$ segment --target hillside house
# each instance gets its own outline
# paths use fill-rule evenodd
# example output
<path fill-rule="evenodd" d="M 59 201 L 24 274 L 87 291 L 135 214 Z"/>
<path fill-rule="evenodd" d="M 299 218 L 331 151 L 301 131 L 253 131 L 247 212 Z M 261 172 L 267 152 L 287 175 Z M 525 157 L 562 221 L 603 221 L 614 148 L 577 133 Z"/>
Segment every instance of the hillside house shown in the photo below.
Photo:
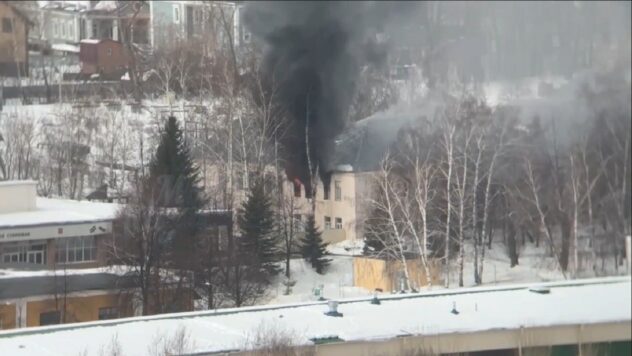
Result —
<path fill-rule="evenodd" d="M 81 64 L 81 74 L 87 76 L 98 74 L 100 79 L 119 79 L 126 71 L 128 67 L 128 58 L 126 50 L 121 42 L 108 39 L 85 39 L 80 42 L 80 50 L 79 57 Z"/>
<path fill-rule="evenodd" d="M 0 76 L 17 77 L 23 77 L 28 76 L 29 59 L 28 52 L 28 39 L 29 27 L 33 24 L 24 13 L 11 3 L 7 1 L 0 1 L 0 66 Z"/>

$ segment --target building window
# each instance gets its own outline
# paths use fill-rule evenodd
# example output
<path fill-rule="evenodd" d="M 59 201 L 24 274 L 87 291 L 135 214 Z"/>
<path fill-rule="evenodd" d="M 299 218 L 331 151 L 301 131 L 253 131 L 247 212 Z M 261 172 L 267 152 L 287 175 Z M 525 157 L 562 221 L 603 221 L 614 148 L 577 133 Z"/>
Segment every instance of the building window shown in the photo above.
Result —
<path fill-rule="evenodd" d="M 323 188 L 323 196 L 324 200 L 329 200 L 330 198 L 330 186 L 328 185 L 324 185 Z"/>
<path fill-rule="evenodd" d="M 335 181 L 335 200 L 337 201 L 341 201 L 341 185 L 340 181 Z"/>
<path fill-rule="evenodd" d="M 107 48 L 107 56 L 112 56 L 112 48 Z"/>
<path fill-rule="evenodd" d="M 0 260 L 4 263 L 19 263 L 42 264 L 46 264 L 46 245 L 41 243 L 37 244 L 13 243 L 15 244 L 8 244 L 3 247 Z"/>
<path fill-rule="evenodd" d="M 179 5 L 173 5 L 173 19 L 176 24 L 180 23 L 180 10 Z"/>
<path fill-rule="evenodd" d="M 54 21 L 53 24 L 53 37 L 57 38 L 59 35 L 59 25 L 57 21 Z"/>
<path fill-rule="evenodd" d="M 40 326 L 53 325 L 59 324 L 61 319 L 60 316 L 60 312 L 58 311 L 54 311 L 50 312 L 40 313 L 39 324 Z"/>
<path fill-rule="evenodd" d="M 327 216 L 325 216 L 324 219 L 324 229 L 326 230 L 330 230 L 331 228 L 331 218 Z"/>
<path fill-rule="evenodd" d="M 342 219 L 340 218 L 335 218 L 335 229 L 339 229 L 339 230 L 343 228 L 342 225 Z"/>
<path fill-rule="evenodd" d="M 60 34 L 61 38 L 66 38 L 66 25 L 65 27 L 63 22 L 59 24 L 60 28 L 60 32 L 61 32 Z"/>
<path fill-rule="evenodd" d="M 5 33 L 9 33 L 13 32 L 13 26 L 12 19 L 10 18 L 2 18 L 2 31 Z"/>
<path fill-rule="evenodd" d="M 301 197 L 301 185 L 297 182 L 295 182 L 293 183 L 294 187 L 294 196 L 297 197 Z"/>
<path fill-rule="evenodd" d="M 69 22 L 68 25 L 68 31 L 67 29 L 68 34 L 68 38 L 72 40 L 74 37 L 74 27 L 72 22 Z"/>
<path fill-rule="evenodd" d="M 102 320 L 115 319 L 119 317 L 119 313 L 118 308 L 114 307 L 102 307 L 104 308 L 99 308 L 98 315 L 98 320 Z"/>
<path fill-rule="evenodd" d="M 56 257 L 57 263 L 67 264 L 68 263 L 76 263 L 87 262 L 96 260 L 96 245 L 94 236 L 83 236 L 79 237 L 76 237 L 61 239 L 57 241 L 57 250 Z"/>

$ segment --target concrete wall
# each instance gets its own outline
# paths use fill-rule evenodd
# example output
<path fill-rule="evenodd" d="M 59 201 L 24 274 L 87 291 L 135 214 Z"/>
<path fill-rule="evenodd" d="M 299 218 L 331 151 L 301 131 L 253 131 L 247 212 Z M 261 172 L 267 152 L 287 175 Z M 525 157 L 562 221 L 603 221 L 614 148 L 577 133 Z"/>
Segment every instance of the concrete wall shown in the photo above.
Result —
<path fill-rule="evenodd" d="M 370 195 L 369 185 L 370 174 L 366 173 L 346 172 L 334 172 L 331 177 L 329 198 L 325 200 L 323 182 L 317 182 L 316 191 L 315 221 L 318 227 L 323 233 L 323 238 L 334 241 L 363 239 L 363 222 L 366 217 L 367 206 Z M 298 211 L 301 215 L 311 214 L 311 207 L 310 200 L 305 197 L 305 189 L 301 186 L 301 196 L 295 198 Z M 329 231 L 325 227 L 325 217 L 329 217 L 331 221 L 331 230 L 343 230 L 344 233 Z M 293 183 L 287 182 L 284 188 L 286 194 L 294 194 Z M 336 199 L 336 183 L 339 184 L 341 194 L 340 199 Z M 342 229 L 336 229 L 336 218 L 340 218 L 342 222 Z"/>
<path fill-rule="evenodd" d="M 37 183 L 34 181 L 6 181 L 4 182 L 0 182 L 0 214 L 27 211 L 31 211 L 36 209 L 36 187 Z"/>
<path fill-rule="evenodd" d="M 288 354 L 296 355 L 359 356 L 462 354 L 473 352 L 479 352 L 483 355 L 552 355 L 550 346 L 565 345 L 578 345 L 583 350 L 589 349 L 591 344 L 624 341 L 629 342 L 632 331 L 631 324 L 627 322 L 580 325 L 564 325 L 547 327 L 527 328 L 519 328 L 508 330 L 491 330 L 472 333 L 454 333 L 438 335 L 404 335 L 400 337 L 373 341 L 365 340 L 331 343 L 299 348 Z M 231 355 L 260 355 L 252 351 L 227 353 Z"/>
<path fill-rule="evenodd" d="M 109 294 L 81 297 L 66 297 L 66 313 L 65 322 L 82 322 L 98 320 L 99 308 L 110 307 L 118 307 L 123 315 L 131 316 L 131 313 L 126 313 L 120 305 L 118 296 L 110 291 Z M 59 294 L 57 302 L 54 298 L 40 301 L 27 302 L 27 327 L 40 326 L 39 319 L 41 313 L 49 312 L 59 310 L 63 310 L 64 296 Z"/>
<path fill-rule="evenodd" d="M 133 311 L 129 302 L 124 296 L 115 291 L 104 291 L 100 293 L 91 293 L 88 295 L 81 295 L 81 293 L 74 293 L 66 296 L 66 316 L 65 321 L 68 323 L 94 321 L 98 320 L 99 312 L 99 308 L 111 307 L 115 307 L 119 309 L 119 317 L 133 316 Z M 0 329 L 13 329 L 17 327 L 16 323 L 17 317 L 17 306 L 22 303 L 25 307 L 26 315 L 19 316 L 26 322 L 22 326 L 31 327 L 40 326 L 40 313 L 59 311 L 63 310 L 64 300 L 63 294 L 59 294 L 56 301 L 54 295 L 21 299 L 18 301 L 0 301 L 0 318 L 2 318 L 2 326 Z"/>

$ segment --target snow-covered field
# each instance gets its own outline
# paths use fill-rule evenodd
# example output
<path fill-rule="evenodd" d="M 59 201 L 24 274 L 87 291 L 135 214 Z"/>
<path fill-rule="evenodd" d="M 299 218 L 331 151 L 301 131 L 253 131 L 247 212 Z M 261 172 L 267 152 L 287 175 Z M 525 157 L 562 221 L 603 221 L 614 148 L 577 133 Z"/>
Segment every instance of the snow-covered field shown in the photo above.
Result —
<path fill-rule="evenodd" d="M 372 295 L 373 291 L 353 286 L 353 254 L 361 254 L 362 248 L 360 244 L 354 244 L 347 242 L 343 242 L 328 247 L 329 252 L 341 254 L 330 256 L 332 263 L 324 275 L 317 274 L 303 259 L 292 259 L 291 264 L 291 279 L 296 281 L 290 294 L 285 295 L 284 275 L 280 276 L 269 290 L 267 297 L 260 304 L 277 304 L 299 302 L 315 301 L 319 299 L 314 293 L 314 289 L 322 285 L 324 289 L 324 297 L 328 299 L 334 299 Z M 555 281 L 560 281 L 570 278 L 561 272 L 555 259 L 549 256 L 544 243 L 538 248 L 529 243 L 520 248 L 519 265 L 510 268 L 510 262 L 504 243 L 499 241 L 493 244 L 492 249 L 487 249 L 483 273 L 483 285 L 488 286 L 521 283 L 531 283 Z M 464 287 L 471 287 L 476 286 L 474 279 L 474 267 L 471 257 L 473 253 L 466 253 L 464 268 Z M 458 267 L 455 260 L 451 264 L 450 283 L 450 289 L 458 289 Z M 613 261 L 608 261 L 604 274 L 611 275 L 623 275 L 627 274 L 625 265 L 615 271 Z M 444 289 L 444 286 L 432 286 L 432 290 Z M 591 273 L 586 272 L 581 277 L 594 277 Z M 421 288 L 423 292 L 429 288 Z"/>
<path fill-rule="evenodd" d="M 289 303 L 315 301 L 319 298 L 315 295 L 314 290 L 322 285 L 324 298 L 331 299 L 365 296 L 370 295 L 371 292 L 363 288 L 353 286 L 353 274 L 352 257 L 348 256 L 331 256 L 332 262 L 324 275 L 318 275 L 312 267 L 302 259 L 293 259 L 291 262 L 291 277 L 296 283 L 292 288 L 291 294 L 285 295 L 286 288 L 284 284 L 285 276 L 279 276 L 274 284 L 270 289 L 268 293 L 268 298 L 263 302 L 266 304 L 284 304 Z"/>

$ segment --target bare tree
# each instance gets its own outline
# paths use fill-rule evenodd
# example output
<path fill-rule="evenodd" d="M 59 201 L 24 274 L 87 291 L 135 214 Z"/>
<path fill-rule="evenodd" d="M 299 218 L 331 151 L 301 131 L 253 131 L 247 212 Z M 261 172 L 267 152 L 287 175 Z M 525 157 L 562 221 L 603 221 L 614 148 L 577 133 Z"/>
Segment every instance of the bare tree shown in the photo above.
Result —
<path fill-rule="evenodd" d="M 34 174 L 36 173 L 37 157 L 36 145 L 37 141 L 37 136 L 35 119 L 29 115 L 16 114 L 9 114 L 0 120 L 0 133 L 4 148 L 0 150 L 0 172 L 3 173 L 3 179 L 16 179 L 21 180 L 34 178 Z"/>
<path fill-rule="evenodd" d="M 136 183 L 129 202 L 121 210 L 117 219 L 120 223 L 120 233 L 116 242 L 111 251 L 111 261 L 116 264 L 123 265 L 128 268 L 128 273 L 133 279 L 141 294 L 134 298 L 142 304 L 142 315 L 148 315 L 157 309 L 159 310 L 163 307 L 160 303 L 160 294 L 165 276 L 160 272 L 168 252 L 165 245 L 173 230 L 166 228 L 169 224 L 167 215 L 163 209 L 159 207 L 155 198 L 159 194 L 154 190 L 158 189 L 156 185 L 149 181 L 138 179 Z"/>
<path fill-rule="evenodd" d="M 444 212 L 446 217 L 445 221 L 444 254 L 444 286 L 449 287 L 450 280 L 449 276 L 450 258 L 450 240 L 451 228 L 450 223 L 453 207 L 451 198 L 452 184 L 452 173 L 454 162 L 454 141 L 456 129 L 456 124 L 450 121 L 450 117 L 444 116 L 442 123 L 442 138 L 441 143 L 445 155 L 443 164 L 448 166 L 442 169 L 446 181 L 445 196 L 446 206 Z"/>

